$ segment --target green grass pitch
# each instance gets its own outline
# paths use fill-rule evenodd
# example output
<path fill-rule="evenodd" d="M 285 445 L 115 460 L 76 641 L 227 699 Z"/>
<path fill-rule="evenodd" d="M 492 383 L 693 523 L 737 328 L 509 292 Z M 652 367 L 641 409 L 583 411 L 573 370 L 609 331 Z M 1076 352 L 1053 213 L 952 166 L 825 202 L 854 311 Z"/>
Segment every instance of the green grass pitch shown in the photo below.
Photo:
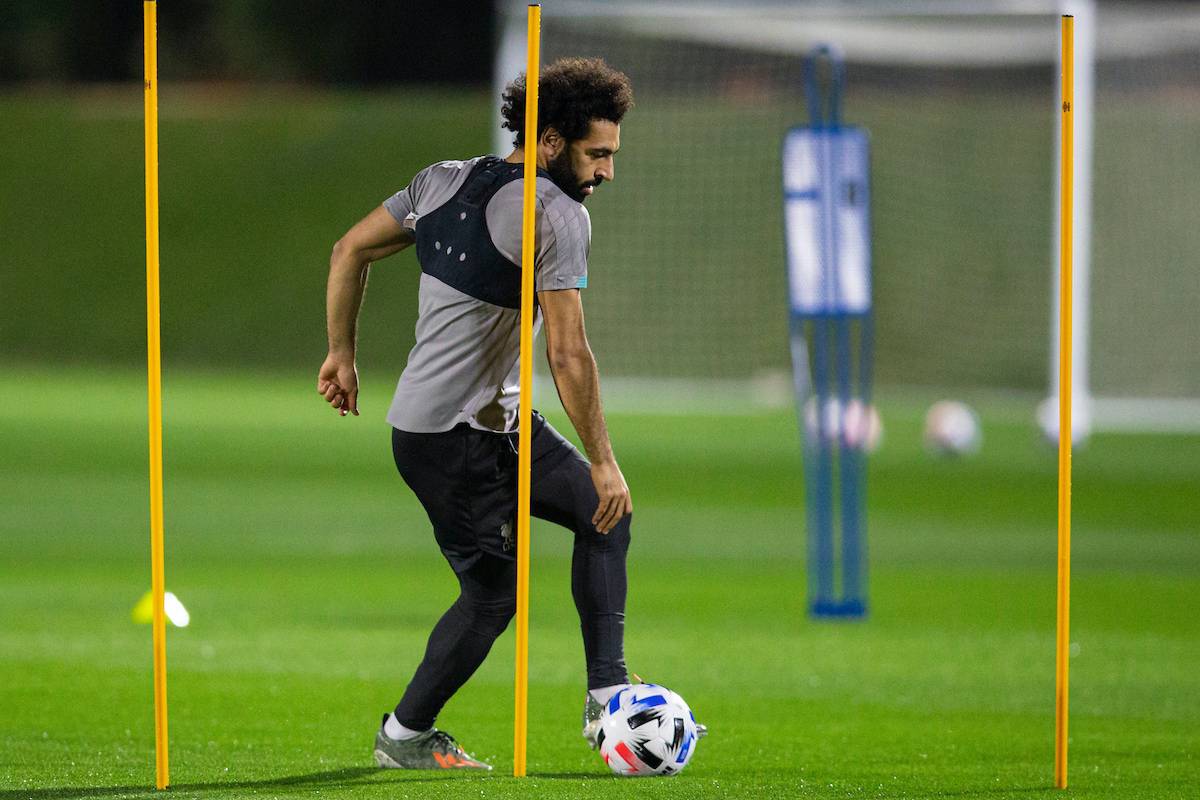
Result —
<path fill-rule="evenodd" d="M 918 446 L 921 401 L 880 394 L 887 433 L 870 474 L 871 617 L 855 624 L 811 622 L 804 613 L 802 482 L 793 416 L 785 412 L 716 417 L 613 415 L 612 434 L 636 504 L 626 651 L 631 670 L 681 691 L 712 730 L 685 774 L 671 779 L 622 781 L 611 776 L 578 735 L 583 679 L 580 638 L 568 588 L 569 537 L 550 526 L 535 526 L 528 779 L 511 779 L 513 638 L 510 630 L 439 722 L 498 769 L 491 777 L 385 772 L 371 767 L 370 745 L 380 714 L 394 704 L 418 660 L 427 632 L 455 591 L 418 505 L 393 471 L 383 414 L 394 375 L 364 374 L 363 418 L 341 420 L 320 405 L 308 373 L 276 377 L 166 371 L 167 581 L 194 615 L 190 628 L 169 630 L 172 797 L 374 798 L 474 797 L 1165 798 L 1193 796 L 1200 781 L 1200 545 L 1195 512 L 1200 490 L 1200 437 L 1098 436 L 1076 458 L 1073 622 L 1071 788 L 1065 795 L 1052 790 L 1056 464 L 1022 408 L 983 406 L 986 444 L 980 456 L 963 462 L 934 462 Z M 129 609 L 149 585 L 143 378 L 135 372 L 21 370 L 20 392 L 0 412 L 0 500 L 0 798 L 150 797 L 154 794 L 150 630 L 130 622 Z"/>

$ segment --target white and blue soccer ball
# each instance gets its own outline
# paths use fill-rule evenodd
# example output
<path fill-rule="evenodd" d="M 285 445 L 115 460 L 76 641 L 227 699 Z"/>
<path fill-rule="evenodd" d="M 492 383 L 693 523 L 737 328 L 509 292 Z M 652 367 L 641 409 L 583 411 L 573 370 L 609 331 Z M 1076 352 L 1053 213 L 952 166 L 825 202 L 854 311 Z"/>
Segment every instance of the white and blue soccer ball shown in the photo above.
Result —
<path fill-rule="evenodd" d="M 677 693 L 656 684 L 634 684 L 617 692 L 606 705 L 601 716 L 598 737 L 599 752 L 612 771 L 621 776 L 673 775 L 683 770 L 694 755 L 698 740 L 695 718 L 688 704 Z"/>
<path fill-rule="evenodd" d="M 835 397 L 826 398 L 819 418 L 817 397 L 812 396 L 804 403 L 803 414 L 806 435 L 808 442 L 826 444 L 837 443 L 844 448 L 873 453 L 880 447 L 883 435 L 883 427 L 880 415 L 873 404 L 868 404 L 857 398 L 851 398 L 845 405 Z"/>

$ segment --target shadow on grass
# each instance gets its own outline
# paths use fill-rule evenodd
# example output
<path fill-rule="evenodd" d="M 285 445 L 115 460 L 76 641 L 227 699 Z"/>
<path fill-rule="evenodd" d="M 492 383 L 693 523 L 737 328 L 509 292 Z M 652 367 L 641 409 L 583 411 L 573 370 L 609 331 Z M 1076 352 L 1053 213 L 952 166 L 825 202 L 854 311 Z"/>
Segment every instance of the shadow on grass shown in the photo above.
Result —
<path fill-rule="evenodd" d="M 473 773 L 431 771 L 407 772 L 396 770 L 381 770 L 375 767 L 352 767 L 323 772 L 240 781 L 223 781 L 171 784 L 168 793 L 161 793 L 149 786 L 63 787 L 39 789 L 0 790 L 0 800 L 64 800 L 115 797 L 152 797 L 188 796 L 192 793 L 213 792 L 219 794 L 244 790 L 273 790 L 280 793 L 313 789 L 349 789 L 371 785 L 445 782 L 463 779 L 508 778 L 507 773 L 484 775 Z M 877 797 L 982 798 L 1001 795 L 1036 795 L 1041 794 L 1059 796 L 1061 792 L 1047 786 L 965 788 L 960 790 L 934 790 L 922 795 L 914 795 L 911 788 L 895 795 L 884 793 Z M 553 781 L 604 780 L 622 780 L 616 776 L 592 772 L 530 772 L 529 778 Z M 745 796 L 755 796 L 759 791 L 747 788 Z M 381 782 L 370 778 L 385 778 Z"/>
<path fill-rule="evenodd" d="M 313 788 L 332 789 L 347 789 L 380 782 L 369 779 L 386 776 L 400 778 L 396 783 L 422 783 L 461 780 L 469 775 L 476 778 L 493 777 L 509 777 L 503 772 L 481 775 L 477 772 L 460 772 L 381 770 L 376 766 L 349 766 L 345 769 L 277 777 L 267 777 L 254 781 L 214 781 L 203 783 L 170 783 L 170 793 L 207 792 L 232 792 L 239 789 L 272 789 L 286 793 L 288 789 L 301 791 Z M 42 789 L 0 789 L 0 800 L 66 800 L 90 798 L 119 798 L 123 796 L 164 796 L 151 786 L 102 786 L 98 787 L 58 787 Z M 530 772 L 530 777 L 554 781 L 607 780 L 615 776 L 585 772 Z"/>
<path fill-rule="evenodd" d="M 385 775 L 403 775 L 402 783 L 455 780 L 460 773 L 422 772 L 404 773 L 372 767 L 352 767 L 329 771 L 242 781 L 223 781 L 170 784 L 170 793 L 181 793 L 211 791 L 216 792 L 239 790 L 305 790 L 315 787 L 326 789 L 345 788 L 367 785 L 369 778 Z M 69 800 L 73 798 L 96 798 L 144 795 L 148 797 L 162 797 L 152 786 L 134 786 L 76 787 L 62 787 L 39 789 L 0 790 L 0 800 Z"/>

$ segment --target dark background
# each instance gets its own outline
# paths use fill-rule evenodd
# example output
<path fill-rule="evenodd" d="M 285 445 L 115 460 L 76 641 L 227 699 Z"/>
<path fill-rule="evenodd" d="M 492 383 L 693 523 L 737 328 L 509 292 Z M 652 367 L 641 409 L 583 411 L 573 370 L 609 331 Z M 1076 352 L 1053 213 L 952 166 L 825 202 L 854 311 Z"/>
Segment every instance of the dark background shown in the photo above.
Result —
<path fill-rule="evenodd" d="M 495 0 L 404 0 L 400 2 L 336 2 L 325 0 L 164 0 L 159 10 L 160 44 L 173 56 L 160 65 L 163 80 L 291 81 L 363 86 L 419 83 L 483 85 L 489 82 L 493 65 L 497 10 Z M 70 0 L 6 0 L 0 4 L 0 84 L 31 81 L 74 82 L 120 82 L 141 77 L 142 3 L 137 0 L 74 2 Z M 1191 5 L 1195 0 L 1159 0 L 1146 6 Z"/>
<path fill-rule="evenodd" d="M 495 12 L 491 0 L 440 0 L 436 2 L 331 2 L 327 0 L 169 0 L 159 9 L 160 45 L 173 55 L 160 66 L 163 80 L 299 81 L 349 85 L 382 85 L 412 82 L 485 85 L 490 79 L 493 66 Z M 74 2 L 70 0 L 6 0 L 0 4 L 0 83 L 31 81 L 114 82 L 139 79 L 142 67 L 142 3 L 135 0 L 112 2 Z"/>

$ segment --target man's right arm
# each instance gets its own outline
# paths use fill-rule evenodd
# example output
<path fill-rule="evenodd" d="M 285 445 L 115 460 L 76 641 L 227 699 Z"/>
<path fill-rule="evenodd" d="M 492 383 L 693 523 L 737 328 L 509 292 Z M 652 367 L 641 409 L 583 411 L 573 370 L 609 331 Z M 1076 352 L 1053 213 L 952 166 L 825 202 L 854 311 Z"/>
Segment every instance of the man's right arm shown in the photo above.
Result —
<path fill-rule="evenodd" d="M 350 412 L 357 416 L 358 381 L 355 362 L 357 322 L 371 263 L 391 255 L 415 242 L 414 233 L 403 226 L 381 205 L 352 227 L 334 246 L 331 257 L 327 289 L 327 307 L 328 355 L 319 372 L 316 390 L 343 416 Z"/>

